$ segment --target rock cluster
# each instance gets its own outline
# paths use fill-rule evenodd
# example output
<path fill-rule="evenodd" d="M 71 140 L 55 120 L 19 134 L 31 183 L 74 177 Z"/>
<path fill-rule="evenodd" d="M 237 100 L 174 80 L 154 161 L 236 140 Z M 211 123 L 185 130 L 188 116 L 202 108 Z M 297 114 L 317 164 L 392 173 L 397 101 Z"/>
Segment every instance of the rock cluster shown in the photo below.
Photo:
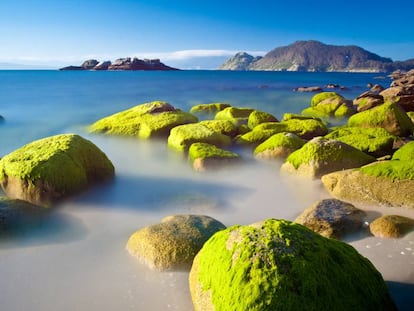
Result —
<path fill-rule="evenodd" d="M 125 58 L 120 58 L 116 60 L 112 63 L 111 61 L 102 61 L 100 62 L 94 59 L 87 60 L 83 62 L 80 66 L 73 66 L 73 65 L 61 68 L 59 70 L 179 70 L 168 66 L 164 64 L 158 59 L 139 59 L 135 57 L 127 57 Z"/>

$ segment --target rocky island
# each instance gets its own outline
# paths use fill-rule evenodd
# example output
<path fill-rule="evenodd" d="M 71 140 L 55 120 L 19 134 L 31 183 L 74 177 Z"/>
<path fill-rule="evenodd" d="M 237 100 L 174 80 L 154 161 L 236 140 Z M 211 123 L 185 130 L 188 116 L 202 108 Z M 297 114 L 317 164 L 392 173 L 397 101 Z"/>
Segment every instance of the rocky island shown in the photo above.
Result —
<path fill-rule="evenodd" d="M 230 58 L 217 69 L 226 70 L 245 70 L 268 71 L 302 71 L 315 72 L 391 72 L 397 70 L 408 70 L 414 67 L 414 59 L 403 61 L 394 61 L 390 58 L 382 57 L 357 46 L 342 46 L 328 45 L 318 41 L 312 40 L 307 41 L 297 41 L 290 45 L 276 48 L 267 53 L 264 57 L 254 57 L 244 52 L 240 52 Z"/>
<path fill-rule="evenodd" d="M 168 66 L 163 63 L 158 59 L 139 59 L 135 57 L 127 57 L 125 58 L 120 58 L 116 60 L 112 63 L 111 61 L 105 61 L 99 62 L 98 60 L 92 59 L 84 61 L 80 66 L 73 66 L 73 65 L 61 68 L 58 70 L 101 70 L 99 71 L 108 70 L 112 71 L 137 70 L 177 70 L 179 69 Z"/>

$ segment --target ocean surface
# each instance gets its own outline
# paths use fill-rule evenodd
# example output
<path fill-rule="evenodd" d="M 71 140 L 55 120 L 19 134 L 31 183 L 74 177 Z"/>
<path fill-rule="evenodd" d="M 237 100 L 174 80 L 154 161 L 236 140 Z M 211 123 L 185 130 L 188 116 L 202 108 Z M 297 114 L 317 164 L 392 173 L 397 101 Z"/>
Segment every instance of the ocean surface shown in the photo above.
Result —
<path fill-rule="evenodd" d="M 145 141 L 132 138 L 110 137 L 88 134 L 86 127 L 100 118 L 145 102 L 163 100 L 182 110 L 189 110 L 194 104 L 222 102 L 241 107 L 250 107 L 273 113 L 279 120 L 285 112 L 298 113 L 309 104 L 313 94 L 292 92 L 293 88 L 303 86 L 323 86 L 332 82 L 347 89 L 337 91 L 350 100 L 368 89 L 367 83 L 380 84 L 386 87 L 390 84 L 389 78 L 378 74 L 198 71 L 142 72 L 0 71 L 0 114 L 6 120 L 0 124 L 0 157 L 36 139 L 63 133 L 76 133 L 92 141 L 103 150 L 112 161 L 116 169 L 116 178 L 114 182 L 63 202 L 55 207 L 53 213 L 39 223 L 0 240 L 0 291 L 3 298 L 0 309 L 6 311 L 29 310 L 192 310 L 187 272 L 155 272 L 129 255 L 125 248 L 129 235 L 142 227 L 157 223 L 165 216 L 177 214 L 202 214 L 211 216 L 227 225 L 248 224 L 268 218 L 280 218 L 293 220 L 306 208 L 319 199 L 330 198 L 319 182 L 279 176 L 280 164 L 257 161 L 246 151 L 246 164 L 235 170 L 225 170 L 203 174 L 194 172 L 184 158 L 166 147 L 166 141 Z M 383 275 L 400 310 L 410 310 L 414 289 L 414 231 L 399 239 L 380 239 L 365 235 L 349 237 L 348 242 L 371 261 Z M 382 214 L 397 214 L 414 218 L 414 211 L 405 209 L 381 208 L 374 206 L 356 206 L 368 212 L 368 222 Z"/>

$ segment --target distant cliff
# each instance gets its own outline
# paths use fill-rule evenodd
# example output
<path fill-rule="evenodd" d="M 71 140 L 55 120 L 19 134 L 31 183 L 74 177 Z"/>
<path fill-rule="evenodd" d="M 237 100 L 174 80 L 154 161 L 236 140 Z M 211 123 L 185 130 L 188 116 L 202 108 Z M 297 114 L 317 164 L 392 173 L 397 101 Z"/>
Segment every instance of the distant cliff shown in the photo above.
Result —
<path fill-rule="evenodd" d="M 249 70 L 250 67 L 252 63 L 259 61 L 262 57 L 258 56 L 259 57 L 255 57 L 245 52 L 239 52 L 232 57 L 227 60 L 224 64 L 219 67 L 219 69 L 230 70 L 238 70 L 240 71 Z"/>
<path fill-rule="evenodd" d="M 268 53 L 263 58 L 254 59 L 247 63 L 246 60 L 252 59 L 252 55 L 241 57 L 237 55 L 244 55 L 247 53 L 238 53 L 223 64 L 219 69 L 236 70 L 255 70 L 278 71 L 299 71 L 322 72 L 390 72 L 399 69 L 404 70 L 408 70 L 414 67 L 414 59 L 396 62 L 389 58 L 382 57 L 356 46 L 343 46 L 327 45 L 320 42 L 311 40 L 312 41 L 298 41 L 290 45 L 276 48 Z M 236 63 L 239 58 L 241 62 L 240 66 Z M 235 68 L 246 68 L 244 69 L 233 69 Z"/>
<path fill-rule="evenodd" d="M 146 59 L 142 60 L 134 57 L 134 58 L 126 57 L 128 58 L 119 58 L 113 63 L 109 61 L 98 62 L 97 60 L 93 59 L 87 60 L 83 62 L 81 66 L 68 66 L 59 69 L 61 70 L 179 70 L 164 64 L 158 59 Z"/>

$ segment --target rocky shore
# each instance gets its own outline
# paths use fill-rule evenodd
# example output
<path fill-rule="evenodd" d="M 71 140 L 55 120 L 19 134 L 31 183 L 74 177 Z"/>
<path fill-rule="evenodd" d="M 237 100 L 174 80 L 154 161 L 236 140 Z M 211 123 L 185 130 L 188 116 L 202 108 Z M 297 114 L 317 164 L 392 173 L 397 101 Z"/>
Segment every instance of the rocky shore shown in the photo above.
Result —
<path fill-rule="evenodd" d="M 175 152 L 184 156 L 195 171 L 236 170 L 244 164 L 246 151 L 258 160 L 281 162 L 280 175 L 319 181 L 332 196 L 328 199 L 312 203 L 293 222 L 280 219 L 268 219 L 248 225 L 237 225 L 227 228 L 221 222 L 206 215 L 172 215 L 153 225 L 137 229 L 127 240 L 126 247 L 129 253 L 151 268 L 162 271 L 181 270 L 190 271 L 189 286 L 195 310 L 221 310 L 228 308 L 239 310 L 297 310 L 303 306 L 317 310 L 397 310 L 382 276 L 371 263 L 343 240 L 350 233 L 397 239 L 414 229 L 414 220 L 394 214 L 380 216 L 368 225 L 363 207 L 369 205 L 414 209 L 414 70 L 404 73 L 394 73 L 391 87 L 383 88 L 376 86 L 354 99 L 348 99 L 334 91 L 318 91 L 300 114 L 287 113 L 278 118 L 269 113 L 252 108 L 236 107 L 223 103 L 210 103 L 193 106 L 188 113 L 164 101 L 147 102 L 108 116 L 88 126 L 89 131 L 97 135 L 113 135 L 162 140 Z M 63 134 L 35 141 L 2 157 L 0 161 L 0 184 L 7 197 L 0 200 L 0 235 L 26 223 L 26 215 L 48 216 L 44 208 L 53 208 L 60 202 L 114 178 L 116 170 L 106 155 L 91 142 L 75 134 Z M 94 70 L 98 64 L 90 61 L 85 68 Z"/>
<path fill-rule="evenodd" d="M 107 70 L 112 71 L 138 70 L 177 70 L 179 69 L 168 66 L 164 64 L 158 59 L 142 59 L 127 57 L 125 58 L 120 58 L 116 60 L 112 63 L 111 61 L 102 61 L 100 62 L 94 59 L 87 60 L 83 62 L 80 66 L 74 66 L 72 65 L 58 69 L 64 71 L 71 70 L 92 70 L 103 71 Z"/>

